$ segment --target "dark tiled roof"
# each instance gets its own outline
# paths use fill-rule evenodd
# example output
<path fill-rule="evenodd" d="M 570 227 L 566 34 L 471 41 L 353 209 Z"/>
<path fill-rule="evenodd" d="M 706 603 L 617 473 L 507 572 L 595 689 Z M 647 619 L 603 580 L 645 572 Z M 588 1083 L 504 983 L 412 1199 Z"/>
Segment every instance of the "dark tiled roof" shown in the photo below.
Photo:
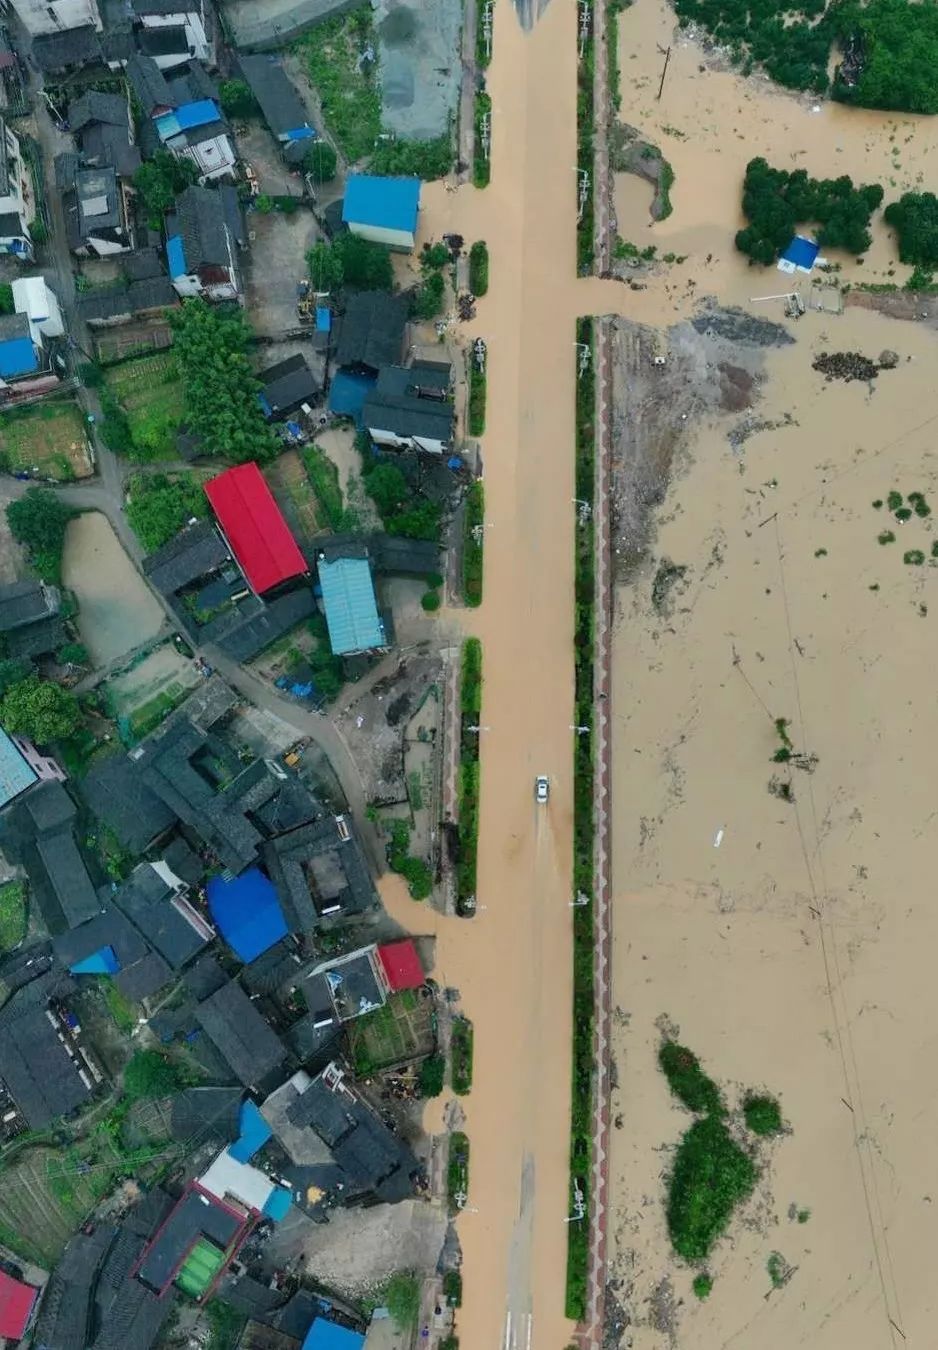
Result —
<path fill-rule="evenodd" d="M 135 868 L 129 879 L 122 884 L 114 895 L 114 902 L 143 935 L 149 943 L 174 970 L 178 970 L 204 947 L 208 939 L 195 928 L 186 915 L 188 904 L 184 900 L 174 904 L 174 892 L 153 867 L 147 862 Z"/>
<path fill-rule="evenodd" d="M 419 437 L 447 442 L 452 434 L 454 411 L 452 401 L 439 402 L 418 396 L 415 391 L 418 387 L 445 390 L 449 388 L 449 375 L 436 368 L 437 363 L 418 363 L 411 367 L 385 366 L 379 372 L 377 384 L 366 399 L 362 414 L 365 427 L 389 432 L 400 437 Z"/>
<path fill-rule="evenodd" d="M 121 269 L 129 281 L 139 281 L 165 276 L 158 251 L 154 248 L 140 248 L 122 256 L 120 261 Z"/>
<path fill-rule="evenodd" d="M 393 294 L 377 291 L 351 293 L 347 299 L 336 356 L 339 365 L 352 366 L 365 366 L 373 370 L 398 363 L 402 357 L 410 301 L 406 294 Z"/>
<path fill-rule="evenodd" d="M 219 99 L 218 87 L 201 63 L 193 61 L 182 71 L 173 73 L 168 83 L 174 97 L 175 107 L 186 103 L 209 99 L 213 100 L 217 103 Z"/>
<path fill-rule="evenodd" d="M 102 123 L 129 128 L 129 114 L 126 100 L 118 94 L 89 90 L 71 103 L 68 108 L 68 119 L 70 131 L 75 135 L 91 123 Z"/>
<path fill-rule="evenodd" d="M 11 657 L 39 656 L 56 650 L 68 639 L 64 622 L 59 616 L 53 616 L 6 634 L 6 643 L 7 655 Z"/>
<path fill-rule="evenodd" d="M 295 955 L 295 948 L 285 940 L 281 940 L 245 966 L 241 973 L 241 978 L 245 988 L 249 994 L 270 994 L 275 992 L 289 980 L 296 978 L 300 967 Z"/>
<path fill-rule="evenodd" d="M 171 595 L 198 578 L 216 571 L 231 560 L 227 546 L 214 523 L 208 519 L 187 526 L 162 547 L 143 561 L 142 570 L 155 588 L 165 595 Z"/>
<path fill-rule="evenodd" d="M 226 1144 L 238 1138 L 240 1105 L 244 1095 L 241 1088 L 229 1087 L 198 1087 L 187 1089 L 176 1095 L 172 1104 L 170 1128 L 172 1137 L 178 1141 L 186 1143 L 196 1140 L 200 1143 L 210 1140 Z"/>
<path fill-rule="evenodd" d="M 80 135 L 82 157 L 86 164 L 101 166 L 112 166 L 121 177 L 130 178 L 141 164 L 141 155 L 138 147 L 132 143 L 126 127 L 100 123 L 89 125 Z"/>
<path fill-rule="evenodd" d="M 177 106 L 180 100 L 175 98 L 169 84 L 152 57 L 135 52 L 127 61 L 126 75 L 146 117 L 151 117 L 157 108 L 169 108 Z"/>
<path fill-rule="evenodd" d="M 87 871 L 73 833 L 70 829 L 39 835 L 34 846 L 68 927 L 73 927 L 91 918 L 100 911 L 101 906 Z"/>
<path fill-rule="evenodd" d="M 117 753 L 95 763 L 82 782 L 82 792 L 92 813 L 113 830 L 122 846 L 137 854 L 142 853 L 151 842 L 175 823 L 176 816 L 166 803 L 146 787 L 134 765 L 124 753 Z"/>
<path fill-rule="evenodd" d="M 134 1002 L 139 1002 L 157 992 L 172 980 L 172 971 L 168 965 L 156 951 L 148 951 L 144 957 L 133 965 L 122 970 L 114 977 L 116 985 L 125 997 Z"/>
<path fill-rule="evenodd" d="M 258 373 L 257 377 L 262 386 L 260 396 L 268 405 L 273 415 L 285 415 L 299 407 L 302 403 L 315 400 L 322 391 L 321 382 L 315 378 L 302 354 L 296 354 Z"/>
<path fill-rule="evenodd" d="M 24 237 L 23 224 L 20 216 L 17 212 L 2 212 L 0 216 L 0 239 Z"/>
<path fill-rule="evenodd" d="M 251 660 L 273 642 L 315 612 L 315 601 L 311 585 L 287 593 L 269 602 L 258 601 L 258 606 L 245 605 L 220 617 L 229 620 L 214 631 L 202 630 L 202 641 L 215 643 L 230 659 L 240 662 Z"/>
<path fill-rule="evenodd" d="M 127 967 L 145 957 L 148 952 L 147 944 L 139 932 L 123 913 L 108 905 L 106 909 L 85 923 L 53 938 L 53 948 L 56 958 L 63 966 L 68 967 L 89 957 L 105 946 L 110 946 L 122 967 Z"/>
<path fill-rule="evenodd" d="M 260 106 L 266 122 L 275 136 L 280 137 L 290 131 L 309 125 L 309 115 L 296 89 L 285 73 L 279 61 L 265 55 L 251 55 L 241 54 L 238 59 L 245 79 L 251 88 Z"/>
<path fill-rule="evenodd" d="M 237 240 L 244 233 L 240 226 L 232 230 L 231 211 L 238 213 L 236 189 L 223 187 L 216 190 L 192 185 L 176 198 L 176 211 L 178 231 L 182 240 L 186 266 L 188 272 L 195 272 L 203 266 L 229 266 L 232 262 Z"/>
<path fill-rule="evenodd" d="M 334 816 L 327 816 L 265 842 L 263 854 L 269 875 L 277 887 L 285 917 L 293 932 L 307 932 L 316 929 L 323 919 L 343 917 L 364 912 L 377 903 L 377 894 L 362 850 L 355 832 L 346 841 L 340 837 Z"/>
<path fill-rule="evenodd" d="M 185 986 L 197 1001 L 202 1002 L 224 987 L 228 978 L 215 957 L 205 954 L 199 958 L 186 971 L 184 977 Z"/>
<path fill-rule="evenodd" d="M 36 831 L 52 831 L 58 829 L 75 818 L 77 811 L 74 801 L 61 783 L 53 780 L 48 780 L 39 784 L 20 804 Z"/>
<path fill-rule="evenodd" d="M 137 35 L 138 47 L 141 53 L 155 57 L 178 55 L 181 60 L 187 60 L 189 55 L 189 45 L 185 26 L 174 26 L 143 28 Z"/>
<path fill-rule="evenodd" d="M 197 1017 L 206 1033 L 226 1060 L 238 1080 L 248 1087 L 255 1085 L 284 1063 L 285 1048 L 270 1026 L 266 1023 L 238 984 L 231 981 L 197 1007 Z"/>
<path fill-rule="evenodd" d="M 162 850 L 163 859 L 175 874 L 189 885 L 196 885 L 203 877 L 204 867 L 197 854 L 182 837 L 176 836 Z"/>
<path fill-rule="evenodd" d="M 78 1066 L 68 1053 L 46 1011 L 48 1000 L 53 997 L 63 997 L 73 985 L 50 973 L 19 989 L 0 1011 L 0 1075 L 31 1129 L 43 1129 L 58 1117 L 67 1115 L 89 1101 L 90 1092 L 79 1076 Z"/>
<path fill-rule="evenodd" d="M 41 1350 L 84 1350 L 88 1343 L 91 1324 L 92 1297 L 99 1268 L 115 1235 L 114 1227 L 99 1225 L 90 1234 L 80 1233 L 71 1239 L 46 1288 L 35 1331 L 34 1344 Z"/>
<path fill-rule="evenodd" d="M 33 623 L 58 612 L 60 602 L 58 591 L 53 588 L 44 586 L 40 581 L 31 579 L 0 586 L 0 632 L 6 633 L 21 626 Z"/>
<path fill-rule="evenodd" d="M 92 26 L 69 29 L 32 38 L 32 54 L 39 69 L 45 72 L 54 73 L 71 67 L 95 65 L 101 61 L 101 51 L 98 35 Z"/>

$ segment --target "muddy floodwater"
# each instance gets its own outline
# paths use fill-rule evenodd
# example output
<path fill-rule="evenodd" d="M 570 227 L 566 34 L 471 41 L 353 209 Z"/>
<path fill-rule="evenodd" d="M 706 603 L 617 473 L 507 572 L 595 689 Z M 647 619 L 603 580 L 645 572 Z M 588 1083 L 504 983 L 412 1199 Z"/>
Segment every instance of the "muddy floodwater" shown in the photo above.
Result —
<path fill-rule="evenodd" d="M 617 337 L 616 424 L 619 572 L 614 667 L 614 980 L 616 1088 L 612 1105 L 609 1343 L 641 1350 L 867 1350 L 934 1343 L 935 1297 L 929 1269 L 938 1231 L 931 1163 L 938 1108 L 927 1071 L 938 1007 L 931 967 L 938 925 L 928 886 L 936 855 L 936 818 L 929 769 L 938 722 L 931 669 L 938 615 L 938 467 L 934 381 L 938 344 L 932 321 L 900 320 L 859 308 L 787 320 L 779 302 L 752 299 L 792 288 L 774 269 L 749 268 L 733 248 L 744 163 L 758 153 L 777 166 L 883 184 L 887 199 L 938 180 L 935 120 L 867 113 L 789 95 L 715 67 L 660 0 L 639 0 L 619 17 L 623 118 L 660 147 L 676 171 L 671 218 L 648 225 L 649 187 L 628 175 L 617 180 L 616 210 L 621 237 L 688 257 L 644 272 L 613 308 L 628 318 Z M 779 1097 L 785 1133 L 763 1142 L 732 1124 L 760 1168 L 757 1186 L 707 1260 L 690 1266 L 671 1254 L 662 1201 L 675 1147 L 692 1118 L 670 1096 L 655 1059 L 664 1028 L 700 1055 L 734 1113 L 750 1088 Z M 878 212 L 866 261 L 843 258 L 841 280 L 905 280 Z M 829 380 L 812 365 L 824 352 L 854 352 L 889 365 L 869 381 Z M 776 337 L 719 316 L 727 303 L 780 328 Z M 775 718 L 787 718 L 797 764 L 777 764 Z M 704 1269 L 715 1281 L 706 1302 L 695 1299 L 690 1283 Z M 654 98 L 667 45 L 673 52 L 661 102 Z M 708 296 L 710 320 L 689 324 Z"/>
<path fill-rule="evenodd" d="M 81 637 L 96 665 L 103 665 L 158 633 L 163 621 L 163 611 L 130 561 L 105 516 L 97 512 L 85 512 L 76 517 L 68 524 L 63 559 L 63 579 L 66 586 L 74 591 L 79 603 L 78 625 Z"/>

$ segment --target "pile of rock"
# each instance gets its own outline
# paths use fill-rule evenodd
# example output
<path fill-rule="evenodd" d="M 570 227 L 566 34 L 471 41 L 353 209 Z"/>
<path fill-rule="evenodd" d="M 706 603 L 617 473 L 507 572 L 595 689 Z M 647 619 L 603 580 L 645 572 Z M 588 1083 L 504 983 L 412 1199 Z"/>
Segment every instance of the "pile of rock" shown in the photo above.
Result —
<path fill-rule="evenodd" d="M 876 378 L 881 367 L 878 363 L 856 352 L 837 352 L 833 353 L 821 352 L 812 363 L 813 369 L 825 375 L 827 380 L 840 379 L 848 382 L 854 380 L 868 382 Z"/>

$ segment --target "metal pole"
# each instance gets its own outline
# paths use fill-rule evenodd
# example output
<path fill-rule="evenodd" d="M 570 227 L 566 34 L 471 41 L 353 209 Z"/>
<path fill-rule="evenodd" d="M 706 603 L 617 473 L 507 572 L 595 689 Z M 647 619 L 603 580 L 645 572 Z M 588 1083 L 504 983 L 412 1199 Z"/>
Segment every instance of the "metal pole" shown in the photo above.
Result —
<path fill-rule="evenodd" d="M 657 100 L 660 100 L 671 54 L 671 47 L 669 46 L 666 52 L 664 65 L 656 97 Z"/>

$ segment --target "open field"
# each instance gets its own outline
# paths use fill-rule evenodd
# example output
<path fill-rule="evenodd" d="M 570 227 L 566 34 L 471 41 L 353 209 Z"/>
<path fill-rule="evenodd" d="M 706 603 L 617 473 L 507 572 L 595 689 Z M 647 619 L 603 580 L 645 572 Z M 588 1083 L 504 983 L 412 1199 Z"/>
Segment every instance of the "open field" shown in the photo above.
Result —
<path fill-rule="evenodd" d="M 174 359 L 170 352 L 131 360 L 107 369 L 104 377 L 106 386 L 124 410 L 134 445 L 142 457 L 157 459 L 175 458 L 175 437 L 183 418 L 183 394 Z"/>
<path fill-rule="evenodd" d="M 390 996 L 385 1006 L 349 1023 L 347 1029 L 352 1060 L 359 1074 L 367 1074 L 387 1066 L 405 1063 L 431 1052 L 436 1041 L 431 1022 L 433 1007 L 431 1000 L 421 998 L 414 991 L 406 990 Z"/>
<path fill-rule="evenodd" d="M 731 413 L 704 406 L 673 439 L 676 477 L 653 521 L 651 555 L 620 591 L 614 674 L 614 1003 L 616 1014 L 611 1181 L 616 1207 L 610 1230 L 614 1289 L 636 1348 L 744 1346 L 868 1350 L 887 1345 L 929 1340 L 933 1314 L 927 1266 L 934 1221 L 923 1167 L 938 1120 L 930 1079 L 917 1068 L 928 1058 L 936 1000 L 930 967 L 938 920 L 922 883 L 932 872 L 930 750 L 938 725 L 929 676 L 938 541 L 931 516 L 914 508 L 938 491 L 931 388 L 938 336 L 923 326 L 850 310 L 848 320 L 810 314 L 791 327 L 794 344 L 766 349 L 756 369 L 752 410 Z M 663 1208 L 664 1182 L 688 1114 L 676 1105 L 655 1062 L 665 1017 L 722 1086 L 731 1108 L 748 1087 L 779 1095 L 787 1133 L 750 1147 L 761 1171 L 757 1187 L 706 1264 L 690 1267 L 670 1255 Z M 628 374 L 633 334 L 621 336 L 616 441 L 624 460 L 671 418 L 671 399 L 637 394 Z M 811 366 L 819 351 L 846 348 L 874 356 L 891 347 L 900 361 L 870 384 L 828 381 Z M 818 758 L 815 766 L 771 761 L 780 747 L 774 719 L 786 717 L 795 753 Z M 775 1250 L 797 1270 L 775 1289 L 766 1265 Z M 705 1265 L 715 1284 L 705 1303 L 692 1298 L 691 1279 Z M 908 521 L 890 511 L 889 492 L 901 493 Z"/>
<path fill-rule="evenodd" d="M 200 678 L 192 662 L 181 655 L 170 641 L 155 649 L 130 670 L 110 680 L 107 685 L 108 701 L 125 743 L 135 744 L 161 721 L 184 699 Z"/>
<path fill-rule="evenodd" d="M 93 472 L 82 415 L 76 403 L 69 399 L 53 399 L 32 407 L 3 413 L 0 417 L 0 452 L 11 472 L 32 472 L 37 476 L 64 482 L 88 476 Z"/>

